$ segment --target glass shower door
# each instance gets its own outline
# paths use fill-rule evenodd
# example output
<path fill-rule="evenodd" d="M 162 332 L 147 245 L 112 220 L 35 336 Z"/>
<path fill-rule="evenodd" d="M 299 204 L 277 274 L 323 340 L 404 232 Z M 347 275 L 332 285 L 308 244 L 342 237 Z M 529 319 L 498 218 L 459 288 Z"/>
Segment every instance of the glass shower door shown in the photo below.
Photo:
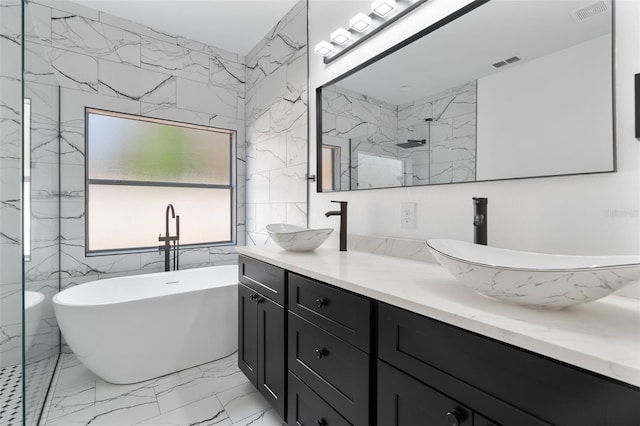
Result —
<path fill-rule="evenodd" d="M 22 16 L 21 2 L 17 0 L 0 0 L 0 408 L 0 424 L 18 425 L 22 423 L 22 274 L 21 201 L 21 29 Z"/>
<path fill-rule="evenodd" d="M 60 93 L 57 80 L 49 60 L 52 48 L 50 30 L 40 17 L 41 5 L 24 2 L 23 71 L 23 195 L 22 199 L 23 233 L 24 345 L 24 425 L 37 425 L 60 351 L 59 332 L 52 305 L 52 298 L 60 289 L 60 141 L 59 115 Z"/>

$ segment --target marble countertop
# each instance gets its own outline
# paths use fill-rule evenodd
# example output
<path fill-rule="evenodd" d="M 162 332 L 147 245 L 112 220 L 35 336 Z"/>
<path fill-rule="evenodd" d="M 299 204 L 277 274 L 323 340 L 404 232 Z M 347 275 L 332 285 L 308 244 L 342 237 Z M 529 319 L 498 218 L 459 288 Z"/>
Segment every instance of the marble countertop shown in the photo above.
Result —
<path fill-rule="evenodd" d="M 562 310 L 539 310 L 510 305 L 485 298 L 459 283 L 440 265 L 356 251 L 340 252 L 334 249 L 319 248 L 312 252 L 297 253 L 285 251 L 275 246 L 237 247 L 239 253 L 380 301 L 540 354 L 568 363 L 635 386 L 640 386 L 640 300 L 612 295 L 593 302 Z"/>

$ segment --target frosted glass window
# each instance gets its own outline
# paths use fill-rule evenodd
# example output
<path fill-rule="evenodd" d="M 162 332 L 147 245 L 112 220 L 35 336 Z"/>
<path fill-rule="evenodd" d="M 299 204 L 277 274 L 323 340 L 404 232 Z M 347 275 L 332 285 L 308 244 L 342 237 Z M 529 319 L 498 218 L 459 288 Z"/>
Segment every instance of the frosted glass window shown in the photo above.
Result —
<path fill-rule="evenodd" d="M 165 233 L 165 209 L 171 203 L 180 217 L 180 246 L 188 246 L 233 243 L 235 236 L 232 230 L 235 223 L 234 165 L 232 160 L 234 156 L 233 131 L 86 108 L 87 195 L 86 244 L 88 254 L 139 249 L 154 249 L 159 245 L 158 236 Z M 170 219 L 170 234 L 175 235 L 175 220 Z"/>
<path fill-rule="evenodd" d="M 109 115 L 89 110 L 87 117 L 87 134 L 89 139 L 88 158 L 91 165 L 89 178 L 140 181 L 155 181 L 226 185 L 230 184 L 230 166 L 231 144 L 230 135 L 210 128 L 189 125 L 161 120 L 145 121 L 135 116 Z"/>
<path fill-rule="evenodd" d="M 88 222 L 88 229 L 90 236 L 89 251 L 123 249 L 123 241 L 127 242 L 128 249 L 159 246 L 158 235 L 165 232 L 165 209 L 169 203 L 173 204 L 180 221 L 181 244 L 187 241 L 191 244 L 204 244 L 212 242 L 229 242 L 232 238 L 230 226 L 231 218 L 231 189 L 193 188 L 179 188 L 147 186 L 97 185 L 89 185 L 88 208 L 91 213 Z M 170 233 L 175 236 L 175 221 L 170 220 Z"/>

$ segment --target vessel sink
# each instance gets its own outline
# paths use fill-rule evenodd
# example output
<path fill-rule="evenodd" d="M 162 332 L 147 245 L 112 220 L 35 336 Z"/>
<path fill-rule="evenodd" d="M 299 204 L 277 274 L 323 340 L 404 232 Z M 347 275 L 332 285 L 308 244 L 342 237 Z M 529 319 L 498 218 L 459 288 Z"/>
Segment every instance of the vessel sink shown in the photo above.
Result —
<path fill-rule="evenodd" d="M 604 297 L 628 284 L 640 280 L 640 256 L 577 256 L 548 254 L 510 250 L 454 240 L 440 239 L 427 240 L 427 245 L 432 253 L 441 264 L 445 268 L 461 282 L 481 294 L 508 303 L 532 307 L 556 309 L 588 302 Z"/>
<path fill-rule="evenodd" d="M 286 250 L 299 252 L 304 251 L 310 251 L 315 249 L 325 242 L 334 229 L 330 228 L 316 229 L 305 228 L 288 224 L 268 224 L 266 228 L 271 238 L 277 245 Z"/>

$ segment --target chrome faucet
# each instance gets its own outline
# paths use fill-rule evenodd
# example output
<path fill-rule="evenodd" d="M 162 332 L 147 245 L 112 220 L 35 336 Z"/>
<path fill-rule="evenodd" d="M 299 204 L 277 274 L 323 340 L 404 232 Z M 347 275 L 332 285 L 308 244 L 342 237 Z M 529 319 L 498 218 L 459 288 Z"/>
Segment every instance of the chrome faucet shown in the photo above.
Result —
<path fill-rule="evenodd" d="M 170 253 L 173 248 L 174 259 L 173 266 L 174 270 L 179 270 L 179 250 L 180 228 L 179 224 L 180 222 L 180 215 L 176 216 L 174 207 L 172 204 L 168 204 L 165 214 L 165 235 L 159 234 L 158 241 L 165 243 L 158 247 L 160 255 L 164 250 L 165 262 L 165 271 L 170 271 L 171 268 Z M 176 218 L 176 236 L 170 236 L 169 225 L 169 215 L 171 212 L 171 218 Z M 170 246 L 173 241 L 173 247 Z"/>
<path fill-rule="evenodd" d="M 340 211 L 329 211 L 325 213 L 325 217 L 336 216 L 340 216 L 340 251 L 347 251 L 347 201 L 330 201 L 336 203 L 340 203 Z"/>
<path fill-rule="evenodd" d="M 474 218 L 473 222 L 474 228 L 474 243 L 478 244 L 487 245 L 487 210 L 488 198 L 479 198 L 473 197 L 474 211 Z"/>

